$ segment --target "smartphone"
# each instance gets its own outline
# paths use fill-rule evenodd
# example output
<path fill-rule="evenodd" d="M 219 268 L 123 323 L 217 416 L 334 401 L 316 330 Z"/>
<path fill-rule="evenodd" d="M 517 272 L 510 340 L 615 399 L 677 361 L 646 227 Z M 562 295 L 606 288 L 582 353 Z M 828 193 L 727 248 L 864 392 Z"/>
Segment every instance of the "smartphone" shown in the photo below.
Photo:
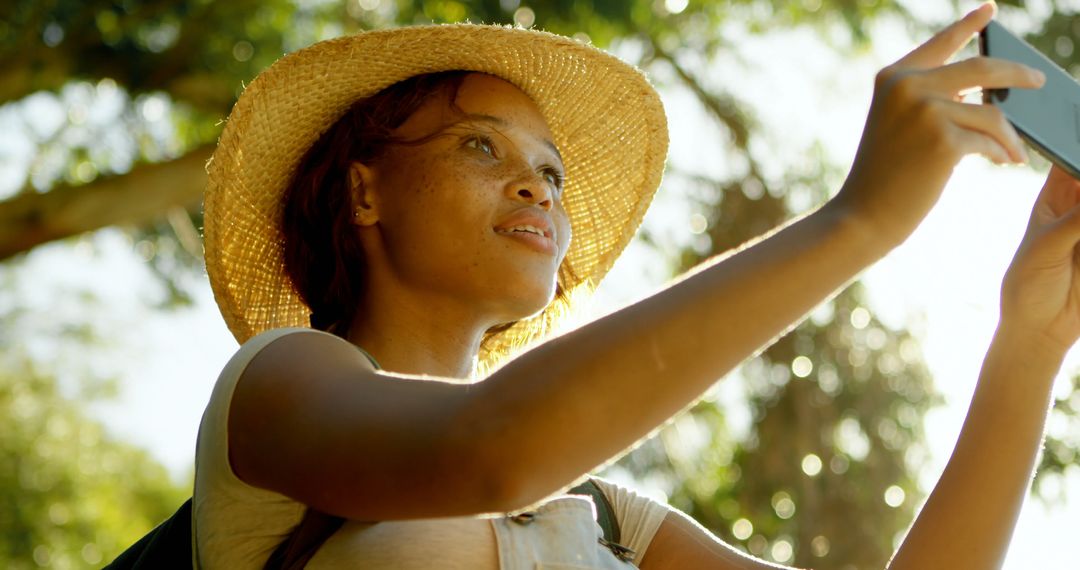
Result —
<path fill-rule="evenodd" d="M 987 56 L 1014 61 L 1042 71 L 1046 76 L 1046 83 L 1040 89 L 986 89 L 983 94 L 984 102 L 999 107 L 1021 137 L 1048 159 L 1070 173 L 1073 177 L 1080 178 L 1080 83 L 1024 40 L 1014 35 L 996 21 L 991 21 L 980 33 L 980 53 Z"/>

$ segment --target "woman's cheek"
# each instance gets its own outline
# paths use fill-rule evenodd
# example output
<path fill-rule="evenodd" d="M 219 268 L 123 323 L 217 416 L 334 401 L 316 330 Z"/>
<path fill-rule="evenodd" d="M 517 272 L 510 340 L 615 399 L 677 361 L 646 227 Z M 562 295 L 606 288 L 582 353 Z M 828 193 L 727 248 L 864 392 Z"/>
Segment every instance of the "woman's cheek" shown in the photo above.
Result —
<path fill-rule="evenodd" d="M 558 232 L 560 253 L 564 258 L 572 239 L 572 229 L 567 214 L 560 204 L 559 209 L 559 225 Z"/>

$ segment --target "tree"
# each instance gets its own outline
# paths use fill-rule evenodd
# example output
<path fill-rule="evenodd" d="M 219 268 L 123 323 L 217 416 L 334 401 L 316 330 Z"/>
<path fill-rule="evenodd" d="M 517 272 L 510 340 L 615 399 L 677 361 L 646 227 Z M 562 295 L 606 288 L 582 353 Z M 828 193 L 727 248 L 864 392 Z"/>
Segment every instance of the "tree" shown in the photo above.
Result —
<path fill-rule="evenodd" d="M 58 155 L 59 173 L 28 179 L 12 199 L 0 202 L 0 261 L 40 244 L 112 224 L 146 224 L 172 206 L 197 211 L 205 181 L 203 167 L 220 125 L 243 83 L 282 54 L 321 38 L 374 27 L 433 21 L 519 22 L 589 39 L 604 47 L 617 38 L 641 40 L 674 65 L 669 46 L 679 46 L 684 38 L 694 38 L 693 44 L 681 47 L 712 53 L 727 46 L 714 30 L 734 17 L 746 17 L 748 27 L 759 28 L 810 21 L 816 13 L 839 14 L 857 33 L 865 19 L 884 9 L 877 4 L 836 1 L 820 4 L 778 1 L 703 2 L 672 13 L 666 6 L 680 3 L 547 0 L 522 5 L 518 0 L 463 2 L 424 0 L 300 3 L 283 0 L 222 2 L 141 2 L 98 0 L 92 2 L 16 0 L 0 23 L 0 104 L 9 104 L 37 94 L 59 91 L 72 81 L 101 82 L 119 87 L 130 98 L 117 118 L 134 126 L 133 139 L 102 149 L 102 136 L 72 137 L 70 133 L 91 130 L 76 107 L 66 123 L 46 132 L 29 132 L 39 156 Z M 154 94 L 163 94 L 179 130 L 170 141 L 147 141 L 139 132 L 153 122 L 145 106 Z M 712 106 L 730 115 L 727 126 L 741 142 L 750 126 L 742 122 L 731 98 L 702 88 L 698 92 Z M 168 163 L 152 168 L 137 163 L 164 161 Z M 146 186 L 165 189 L 160 192 L 139 191 Z"/>

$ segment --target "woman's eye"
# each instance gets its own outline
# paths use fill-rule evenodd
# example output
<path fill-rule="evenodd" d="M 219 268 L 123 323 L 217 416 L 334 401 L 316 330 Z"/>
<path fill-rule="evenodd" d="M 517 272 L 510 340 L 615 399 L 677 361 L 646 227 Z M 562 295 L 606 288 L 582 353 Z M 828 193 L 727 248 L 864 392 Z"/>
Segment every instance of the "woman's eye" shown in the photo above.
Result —
<path fill-rule="evenodd" d="M 561 190 L 563 183 L 563 177 L 561 173 L 553 169 L 545 169 L 543 172 L 543 176 L 554 188 Z"/>
<path fill-rule="evenodd" d="M 485 137 L 477 136 L 468 138 L 465 145 L 490 155 L 494 155 L 494 146 L 491 140 Z"/>

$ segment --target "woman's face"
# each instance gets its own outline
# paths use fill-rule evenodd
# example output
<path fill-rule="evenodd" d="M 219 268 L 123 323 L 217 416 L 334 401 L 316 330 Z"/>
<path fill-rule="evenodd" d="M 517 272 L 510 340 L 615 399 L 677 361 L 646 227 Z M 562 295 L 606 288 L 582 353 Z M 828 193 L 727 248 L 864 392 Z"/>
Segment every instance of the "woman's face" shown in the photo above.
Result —
<path fill-rule="evenodd" d="M 420 145 L 393 144 L 372 164 L 353 167 L 354 203 L 366 202 L 357 218 L 372 271 L 383 271 L 387 286 L 402 287 L 422 295 L 448 296 L 466 302 L 496 323 L 520 319 L 544 309 L 554 295 L 557 272 L 570 242 L 570 227 L 561 197 L 564 168 L 550 131 L 534 102 L 514 85 L 486 74 L 469 74 L 459 88 L 453 107 L 446 96 L 431 96 L 393 135 L 409 141 L 440 133 Z"/>

